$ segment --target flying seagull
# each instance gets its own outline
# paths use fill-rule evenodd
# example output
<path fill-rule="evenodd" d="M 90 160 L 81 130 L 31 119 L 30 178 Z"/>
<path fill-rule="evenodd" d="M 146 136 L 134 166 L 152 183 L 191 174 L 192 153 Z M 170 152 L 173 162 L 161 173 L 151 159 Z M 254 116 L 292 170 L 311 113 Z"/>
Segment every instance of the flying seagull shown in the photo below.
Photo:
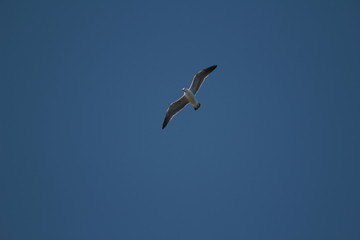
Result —
<path fill-rule="evenodd" d="M 189 89 L 183 88 L 181 89 L 184 93 L 184 95 L 176 101 L 170 104 L 169 108 L 167 110 L 165 118 L 162 127 L 162 129 L 164 129 L 170 120 L 182 109 L 188 104 L 191 103 L 196 111 L 200 108 L 200 104 L 198 100 L 197 100 L 195 96 L 197 92 L 206 78 L 217 66 L 218 65 L 214 65 L 202 70 L 195 75 Z"/>

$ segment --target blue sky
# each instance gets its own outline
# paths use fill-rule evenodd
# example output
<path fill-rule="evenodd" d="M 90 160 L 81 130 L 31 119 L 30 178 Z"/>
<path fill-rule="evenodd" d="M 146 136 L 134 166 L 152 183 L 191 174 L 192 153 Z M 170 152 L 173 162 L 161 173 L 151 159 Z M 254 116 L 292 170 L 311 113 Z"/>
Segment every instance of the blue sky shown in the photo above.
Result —
<path fill-rule="evenodd" d="M 60 1 L 9 1 L 0 3 L 2 34 L 1 40 L 0 103 L 2 115 L 0 119 L 0 210 L 1 239 L 274 239 L 360 239 L 360 93 L 360 4 L 355 1 Z M 181 88 L 189 86 L 195 72 L 215 64 L 219 66 L 205 82 L 197 95 L 202 107 L 196 112 L 189 106 L 174 118 L 165 129 L 161 129 L 167 106 L 182 95 Z"/>

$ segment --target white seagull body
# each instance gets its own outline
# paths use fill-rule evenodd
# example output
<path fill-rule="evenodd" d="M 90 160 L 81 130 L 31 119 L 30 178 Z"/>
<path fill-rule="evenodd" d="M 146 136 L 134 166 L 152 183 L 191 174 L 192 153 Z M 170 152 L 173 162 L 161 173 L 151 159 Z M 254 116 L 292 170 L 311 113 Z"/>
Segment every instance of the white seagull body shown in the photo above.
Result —
<path fill-rule="evenodd" d="M 169 108 L 167 110 L 165 118 L 162 127 L 162 129 L 164 129 L 170 120 L 182 109 L 188 104 L 191 103 L 196 111 L 200 108 L 200 104 L 198 100 L 197 100 L 195 96 L 201 86 L 203 82 L 206 78 L 217 66 L 218 65 L 214 65 L 212 66 L 202 70 L 194 76 L 193 80 L 189 89 L 183 88 L 184 95 L 176 101 L 170 104 Z"/>

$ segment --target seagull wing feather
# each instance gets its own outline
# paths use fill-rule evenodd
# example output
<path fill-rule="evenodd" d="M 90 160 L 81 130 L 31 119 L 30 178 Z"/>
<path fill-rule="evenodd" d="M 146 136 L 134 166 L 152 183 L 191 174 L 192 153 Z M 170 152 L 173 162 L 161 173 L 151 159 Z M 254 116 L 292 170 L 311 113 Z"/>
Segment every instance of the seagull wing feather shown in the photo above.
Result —
<path fill-rule="evenodd" d="M 168 107 L 167 111 L 162 127 L 162 129 L 164 129 L 170 120 L 181 110 L 190 102 L 185 98 L 187 97 L 183 96 L 181 98 L 174 102 L 170 104 L 169 109 Z"/>
<path fill-rule="evenodd" d="M 217 66 L 218 65 L 214 65 L 212 66 L 202 70 L 195 75 L 191 84 L 190 89 L 194 95 L 195 95 L 201 86 L 203 82 L 206 78 Z"/>

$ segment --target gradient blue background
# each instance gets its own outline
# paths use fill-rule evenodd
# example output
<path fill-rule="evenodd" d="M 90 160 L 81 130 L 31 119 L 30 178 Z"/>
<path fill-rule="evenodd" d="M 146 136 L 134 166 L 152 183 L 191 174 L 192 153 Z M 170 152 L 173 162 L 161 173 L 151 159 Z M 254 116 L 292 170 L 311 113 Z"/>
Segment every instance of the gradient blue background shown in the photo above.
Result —
<path fill-rule="evenodd" d="M 360 3 L 356 1 L 128 1 L 1 1 L 0 142 L 0 238 L 4 240 L 21 239 L 213 239 L 360 239 Z M 164 131 L 161 127 L 168 105 L 182 95 L 181 88 L 188 87 L 195 72 L 214 64 L 219 66 L 205 82 L 197 96 L 202 104 L 199 112 L 187 107 L 169 123 Z"/>

